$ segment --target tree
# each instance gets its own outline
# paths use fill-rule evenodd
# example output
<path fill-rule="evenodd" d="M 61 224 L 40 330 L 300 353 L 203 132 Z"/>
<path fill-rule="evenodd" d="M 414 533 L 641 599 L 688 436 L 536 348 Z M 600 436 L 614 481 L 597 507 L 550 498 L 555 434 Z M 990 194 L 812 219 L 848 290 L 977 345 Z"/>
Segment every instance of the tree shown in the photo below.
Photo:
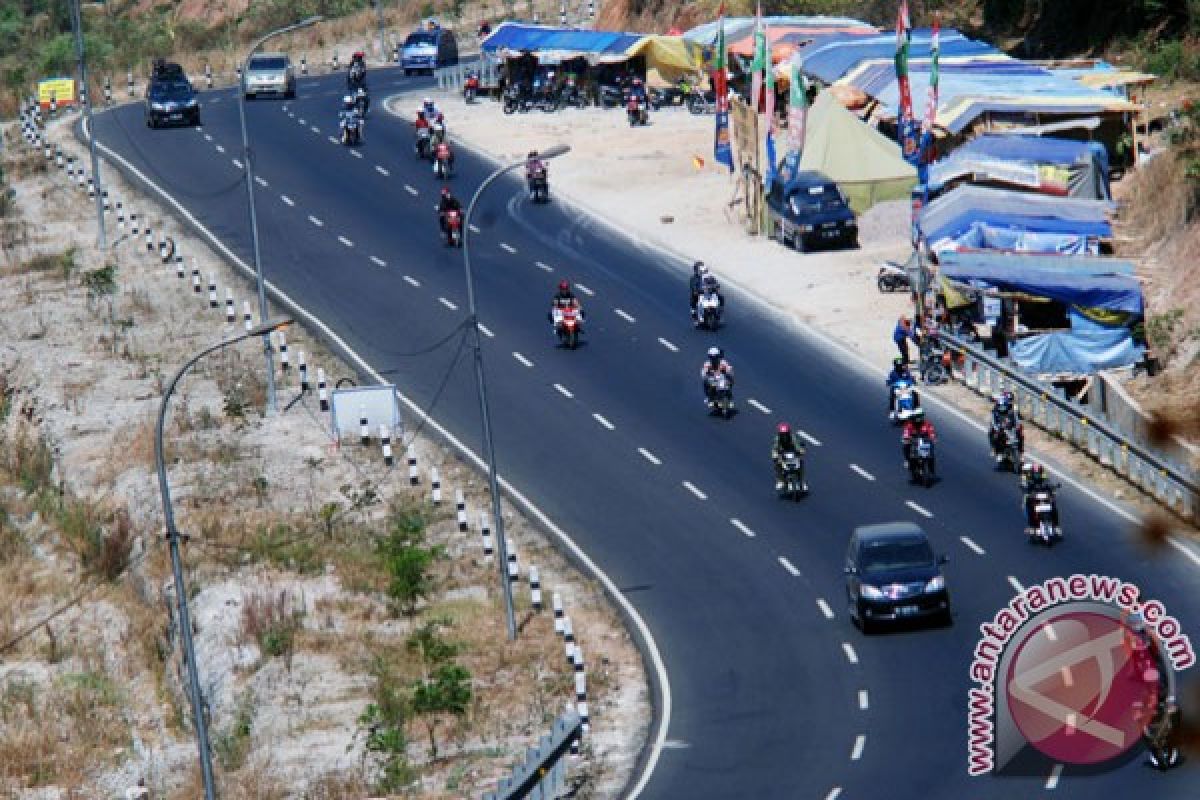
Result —
<path fill-rule="evenodd" d="M 438 722 L 446 715 L 463 716 L 466 712 L 471 699 L 471 675 L 467 669 L 457 664 L 442 664 L 434 673 L 432 678 L 417 682 L 414 686 L 412 709 L 415 714 L 420 715 L 428 733 L 432 760 L 436 760 L 438 756 L 436 734 Z"/>
<path fill-rule="evenodd" d="M 440 548 L 424 546 L 425 519 L 417 511 L 400 511 L 393 515 L 389 535 L 378 543 L 377 548 L 390 579 L 387 593 L 394 607 L 406 616 L 414 613 L 419 602 L 433 590 L 433 578 L 429 573 L 429 566 L 440 553 Z"/>

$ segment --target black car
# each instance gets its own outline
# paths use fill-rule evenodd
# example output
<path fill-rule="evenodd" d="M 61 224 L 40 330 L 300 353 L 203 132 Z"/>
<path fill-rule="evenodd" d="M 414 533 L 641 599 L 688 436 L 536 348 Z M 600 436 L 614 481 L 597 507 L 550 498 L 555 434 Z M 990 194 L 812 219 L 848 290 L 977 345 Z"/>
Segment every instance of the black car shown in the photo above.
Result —
<path fill-rule="evenodd" d="M 920 527 L 907 521 L 857 527 L 850 539 L 845 561 L 845 581 L 849 611 L 853 619 L 866 634 L 878 623 L 931 618 L 940 624 L 951 624 L 950 602 L 942 567 L 947 561 L 946 556 L 936 557 L 927 536 Z"/>
<path fill-rule="evenodd" d="M 189 81 L 182 79 L 152 81 L 147 88 L 145 98 L 145 119 L 148 127 L 154 128 L 173 123 L 194 126 L 200 124 L 200 108 L 195 91 Z"/>
<path fill-rule="evenodd" d="M 858 243 L 858 228 L 855 215 L 837 184 L 821 173 L 813 171 L 802 171 L 785 184 L 779 181 L 773 183 L 767 197 L 768 214 L 772 221 L 775 234 L 783 243 L 794 247 L 802 252 L 819 245 L 856 247 Z"/>

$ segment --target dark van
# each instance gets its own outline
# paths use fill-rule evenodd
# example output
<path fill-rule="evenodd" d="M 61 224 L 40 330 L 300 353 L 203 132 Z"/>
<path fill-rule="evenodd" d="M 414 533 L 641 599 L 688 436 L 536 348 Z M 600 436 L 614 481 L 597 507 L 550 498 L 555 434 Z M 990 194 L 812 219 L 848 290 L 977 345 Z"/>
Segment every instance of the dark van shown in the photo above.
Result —
<path fill-rule="evenodd" d="M 837 184 L 822 173 L 814 171 L 801 171 L 785 185 L 778 181 L 773 183 L 767 197 L 768 213 L 774 226 L 775 235 L 783 244 L 792 246 L 802 252 L 813 247 L 830 245 L 856 248 L 858 241 L 858 229 L 855 215 Z"/>
<path fill-rule="evenodd" d="M 458 64 L 458 52 L 456 39 L 452 31 L 439 27 L 431 29 L 420 29 L 410 34 L 401 47 L 400 61 L 406 75 L 422 72 L 432 74 L 435 69 Z"/>

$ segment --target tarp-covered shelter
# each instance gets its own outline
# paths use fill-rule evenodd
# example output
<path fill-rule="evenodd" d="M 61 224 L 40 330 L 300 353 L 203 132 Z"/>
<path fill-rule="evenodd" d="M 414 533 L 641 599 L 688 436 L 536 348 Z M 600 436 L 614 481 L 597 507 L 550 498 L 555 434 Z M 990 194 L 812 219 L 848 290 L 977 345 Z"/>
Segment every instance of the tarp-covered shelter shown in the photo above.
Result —
<path fill-rule="evenodd" d="M 896 49 L 896 39 L 893 32 L 869 36 L 851 36 L 816 42 L 796 55 L 797 62 L 804 73 L 827 84 L 834 83 L 862 62 L 879 60 L 891 65 Z M 1001 55 L 999 50 L 988 44 L 970 39 L 955 29 L 947 29 L 940 32 L 939 44 L 941 61 L 958 56 Z M 917 29 L 912 32 L 909 53 L 910 65 L 930 57 L 931 29 Z"/>
<path fill-rule="evenodd" d="M 918 219 L 919 228 L 926 242 L 935 253 L 950 249 L 991 249 L 1027 252 L 1054 252 L 1076 254 L 1099 254 L 1101 242 L 1112 238 L 1112 229 L 1108 217 L 1111 205 L 1104 201 L 1059 197 L 975 186 L 962 186 L 935 199 L 923 208 Z"/>
<path fill-rule="evenodd" d="M 939 192 L 948 184 L 959 182 L 998 184 L 1053 195 L 1110 200 L 1107 153 L 1101 143 L 1024 135 L 986 134 L 967 142 L 952 152 L 950 156 L 931 165 L 929 172 L 929 187 L 932 192 Z"/>
<path fill-rule="evenodd" d="M 1134 276 L 1136 267 L 1131 261 L 1107 256 L 1017 253 L 960 250 L 941 253 L 938 262 L 943 268 L 949 265 L 976 266 L 1002 269 L 1008 267 L 1046 271 L 1061 271 L 1078 275 L 1099 276 Z"/>
<path fill-rule="evenodd" d="M 624 52 L 631 58 L 641 55 L 644 58 L 648 71 L 653 70 L 666 82 L 672 82 L 685 75 L 692 75 L 704 69 L 702 48 L 680 36 L 650 34 L 644 36 Z"/>
<path fill-rule="evenodd" d="M 861 213 L 876 203 L 908 197 L 916 181 L 915 168 L 902 158 L 898 145 L 861 121 L 839 103 L 830 92 L 820 92 L 808 114 L 805 141 L 799 165 L 801 170 L 813 170 L 821 172 L 838 184 L 856 213 Z"/>
<path fill-rule="evenodd" d="M 824 30 L 832 30 L 843 29 L 848 30 L 875 29 L 867 23 L 853 18 L 820 16 L 768 16 L 762 18 L 762 23 L 767 30 L 778 27 L 818 28 Z M 744 37 L 752 32 L 755 22 L 755 17 L 727 17 L 724 21 L 724 32 L 727 45 Z M 720 27 L 720 21 L 713 21 L 695 27 L 683 34 L 684 38 L 708 48 L 714 48 Z"/>
<path fill-rule="evenodd" d="M 533 53 L 563 60 L 584 55 L 590 59 L 621 60 L 628 58 L 627 52 L 643 38 L 642 34 L 553 27 L 547 26 L 505 22 L 496 28 L 481 44 L 481 49 L 485 52 L 498 54 L 504 57 Z"/>

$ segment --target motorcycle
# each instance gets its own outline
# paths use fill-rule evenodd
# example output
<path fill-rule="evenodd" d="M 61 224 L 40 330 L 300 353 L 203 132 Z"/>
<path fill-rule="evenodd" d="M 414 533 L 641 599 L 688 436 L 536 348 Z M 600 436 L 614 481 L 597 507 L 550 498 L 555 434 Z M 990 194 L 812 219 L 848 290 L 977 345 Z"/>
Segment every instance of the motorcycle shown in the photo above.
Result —
<path fill-rule="evenodd" d="M 996 437 L 1000 440 L 1001 446 L 995 453 L 995 460 L 997 468 L 1006 471 L 1010 471 L 1020 475 L 1021 464 L 1020 429 L 1019 425 L 1006 424 Z"/>
<path fill-rule="evenodd" d="M 715 113 L 716 109 L 716 99 L 715 92 L 711 91 L 707 91 L 693 90 L 687 95 L 685 103 L 689 112 L 695 115 L 702 115 Z"/>
<path fill-rule="evenodd" d="M 941 385 L 949 381 L 949 366 L 951 357 L 939 341 L 932 337 L 927 337 L 928 341 L 922 342 L 920 358 L 920 373 L 925 383 L 932 385 Z"/>
<path fill-rule="evenodd" d="M 348 146 L 361 144 L 362 138 L 362 119 L 355 114 L 342 116 L 340 123 L 341 134 L 340 138 L 342 144 Z"/>
<path fill-rule="evenodd" d="M 480 87 L 480 81 L 477 75 L 471 73 L 464 82 L 463 92 L 465 103 L 469 104 L 473 104 L 476 100 Z"/>
<path fill-rule="evenodd" d="M 448 146 L 445 142 L 441 142 L 436 147 L 434 151 L 433 170 L 435 177 L 439 180 L 447 180 L 451 176 L 453 160 Z"/>
<path fill-rule="evenodd" d="M 710 397 L 707 401 L 710 414 L 720 416 L 726 419 L 732 417 L 733 405 L 733 396 L 732 383 L 726 374 L 720 371 L 709 374 L 706 381 L 710 389 Z"/>
<path fill-rule="evenodd" d="M 927 488 L 931 487 L 934 480 L 933 443 L 928 437 L 916 434 L 910 443 L 910 450 L 908 464 L 911 481 Z"/>
<path fill-rule="evenodd" d="M 910 283 L 907 272 L 899 265 L 893 262 L 887 261 L 879 267 L 877 274 L 877 288 L 882 293 L 894 292 L 910 289 Z"/>
<path fill-rule="evenodd" d="M 566 107 L 585 108 L 589 105 L 588 100 L 579 89 L 573 78 L 568 78 L 561 87 L 558 97 L 558 104 L 560 108 Z"/>
<path fill-rule="evenodd" d="M 444 142 L 446 138 L 446 131 L 444 123 L 439 119 L 431 122 L 429 127 L 430 131 L 430 144 L 432 148 L 436 148 L 440 144 Z"/>
<path fill-rule="evenodd" d="M 889 413 L 889 417 L 893 424 L 900 424 L 915 412 L 921 408 L 919 395 L 910 379 L 901 379 L 892 385 L 892 409 Z"/>
<path fill-rule="evenodd" d="M 452 209 L 446 212 L 444 216 L 444 237 L 446 246 L 453 247 L 462 247 L 462 225 L 460 212 Z"/>
<path fill-rule="evenodd" d="M 528 188 L 531 200 L 535 203 L 544 203 L 548 202 L 548 181 L 546 168 L 543 166 L 535 170 L 527 179 Z"/>
<path fill-rule="evenodd" d="M 808 486 L 805 480 L 804 471 L 804 461 L 798 453 L 791 451 L 784 451 L 780 457 L 783 487 L 779 490 L 781 497 L 792 500 L 798 500 L 804 495 L 808 493 Z"/>
<path fill-rule="evenodd" d="M 502 109 L 504 114 L 510 115 L 520 110 L 523 102 L 522 95 L 519 85 L 513 84 L 505 88 L 503 95 L 503 102 Z"/>
<path fill-rule="evenodd" d="M 533 106 L 546 113 L 551 113 L 559 110 L 559 94 L 549 85 L 545 85 L 536 95 L 533 104 Z"/>
<path fill-rule="evenodd" d="M 355 107 L 361 117 L 365 118 L 369 110 L 370 104 L 370 99 L 365 87 L 358 89 L 355 95 Z"/>
<path fill-rule="evenodd" d="M 716 332 L 719 327 L 721 320 L 721 306 L 719 296 L 714 292 L 707 292 L 702 294 L 697 298 L 696 311 L 696 327 Z"/>
<path fill-rule="evenodd" d="M 366 68 L 362 64 L 356 63 L 350 67 L 347 77 L 347 87 L 350 91 L 366 86 Z"/>
<path fill-rule="evenodd" d="M 1182 719 L 1182 715 L 1178 705 L 1171 697 L 1163 696 L 1158 701 L 1156 712 L 1143 729 L 1142 738 L 1147 750 L 1149 764 L 1160 771 L 1165 771 L 1180 764 L 1180 750 L 1175 741 L 1177 730 Z M 1140 710 L 1145 707 L 1143 703 L 1139 702 L 1134 705 Z"/>
<path fill-rule="evenodd" d="M 551 313 L 554 324 L 554 328 L 560 345 L 572 350 L 576 349 L 582 329 L 582 311 L 573 307 L 555 307 Z"/>
<path fill-rule="evenodd" d="M 1040 487 L 1032 490 L 1032 495 L 1035 527 L 1028 529 L 1030 543 L 1036 544 L 1040 543 L 1050 546 L 1062 539 L 1061 528 L 1054 524 L 1056 512 L 1056 497 L 1053 487 Z"/>
<path fill-rule="evenodd" d="M 627 116 L 630 126 L 643 125 L 648 125 L 648 114 L 646 108 L 646 101 L 637 95 L 630 95 L 626 105 Z"/>
<path fill-rule="evenodd" d="M 431 133 L 428 127 L 416 128 L 416 139 L 414 145 L 415 155 L 420 159 L 429 159 L 432 151 L 431 144 Z"/>
<path fill-rule="evenodd" d="M 626 96 L 624 92 L 620 87 L 609 85 L 599 85 L 599 105 L 605 108 L 616 108 L 625 105 L 626 101 Z"/>

